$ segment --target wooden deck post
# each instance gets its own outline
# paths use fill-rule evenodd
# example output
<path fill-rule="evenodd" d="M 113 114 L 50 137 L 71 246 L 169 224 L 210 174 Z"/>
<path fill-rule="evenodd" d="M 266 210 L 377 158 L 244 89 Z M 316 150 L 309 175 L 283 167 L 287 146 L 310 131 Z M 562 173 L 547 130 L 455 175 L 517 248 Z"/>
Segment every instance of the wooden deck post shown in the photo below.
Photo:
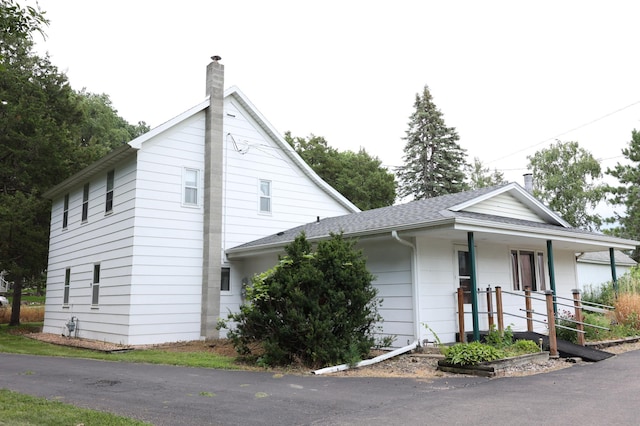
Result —
<path fill-rule="evenodd" d="M 494 318 L 493 311 L 492 294 L 491 287 L 487 287 L 486 295 L 487 299 L 487 305 L 488 319 L 489 331 L 491 331 L 494 326 Z"/>
<path fill-rule="evenodd" d="M 503 305 L 502 302 L 502 293 L 501 286 L 495 286 L 496 296 L 496 305 L 497 317 L 498 329 L 501 334 L 503 333 L 504 329 Z"/>
<path fill-rule="evenodd" d="M 554 302 L 553 297 L 553 291 L 547 290 L 545 293 L 546 297 L 546 301 L 548 324 L 548 329 L 549 347 L 550 357 L 558 358 L 558 353 L 555 322 Z"/>
<path fill-rule="evenodd" d="M 466 343 L 466 337 L 464 319 L 464 293 L 463 288 L 459 287 L 457 290 L 458 319 L 459 333 L 459 343 Z"/>
<path fill-rule="evenodd" d="M 575 312 L 574 316 L 577 323 L 576 327 L 578 331 L 577 334 L 577 343 L 582 346 L 585 346 L 585 340 L 583 320 L 581 300 L 581 294 L 579 289 L 572 290 L 574 303 Z"/>
<path fill-rule="evenodd" d="M 525 306 L 527 322 L 527 331 L 529 332 L 533 332 L 533 315 L 532 306 L 531 291 L 529 287 L 525 287 Z"/>

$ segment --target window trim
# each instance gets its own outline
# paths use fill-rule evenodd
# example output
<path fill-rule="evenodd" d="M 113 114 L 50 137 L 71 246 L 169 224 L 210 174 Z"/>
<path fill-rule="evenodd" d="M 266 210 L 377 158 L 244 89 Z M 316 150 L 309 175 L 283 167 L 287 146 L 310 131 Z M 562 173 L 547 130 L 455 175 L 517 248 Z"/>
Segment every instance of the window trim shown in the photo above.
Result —
<path fill-rule="evenodd" d="M 201 202 L 202 184 L 201 186 L 202 173 L 200 169 L 188 167 L 183 167 L 182 186 L 182 192 L 181 203 L 183 207 L 196 208 L 201 207 Z M 187 202 L 187 196 L 188 190 L 195 190 L 195 203 Z M 187 181 L 189 172 L 195 172 L 195 185 L 189 185 L 192 183 Z"/>
<path fill-rule="evenodd" d="M 111 169 L 107 174 L 106 182 L 105 203 L 105 214 L 109 214 L 113 212 L 114 191 L 115 183 L 115 169 Z"/>
<path fill-rule="evenodd" d="M 258 192 L 258 210 L 260 214 L 268 214 L 266 215 L 272 214 L 273 208 L 272 202 L 273 194 L 273 190 L 272 181 L 264 179 L 259 179 Z M 268 209 L 263 211 L 262 204 L 263 199 L 268 202 Z M 263 194 L 263 184 L 266 184 L 268 189 L 268 194 Z"/>
<path fill-rule="evenodd" d="M 469 281 L 469 291 L 463 291 L 463 304 L 472 304 L 472 295 L 471 275 L 460 275 L 460 253 L 466 253 L 469 262 L 471 261 L 469 253 L 468 247 L 465 248 L 461 247 L 455 247 L 455 253 L 456 264 L 455 266 L 457 282 L 456 290 L 457 292 L 457 288 L 462 287 L 460 282 L 464 279 Z"/>

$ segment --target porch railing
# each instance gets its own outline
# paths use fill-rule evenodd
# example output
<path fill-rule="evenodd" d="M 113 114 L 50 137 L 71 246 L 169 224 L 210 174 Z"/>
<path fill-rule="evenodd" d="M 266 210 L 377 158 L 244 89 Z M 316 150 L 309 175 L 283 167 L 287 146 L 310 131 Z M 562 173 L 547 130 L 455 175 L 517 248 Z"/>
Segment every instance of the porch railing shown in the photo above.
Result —
<path fill-rule="evenodd" d="M 542 293 L 533 292 L 528 289 L 522 292 L 503 291 L 500 286 L 496 286 L 493 292 L 490 286 L 485 290 L 478 290 L 478 294 L 485 294 L 487 301 L 487 311 L 478 313 L 486 314 L 490 330 L 494 325 L 494 316 L 496 316 L 498 331 L 502 333 L 504 329 L 504 316 L 506 315 L 527 320 L 527 331 L 533 331 L 533 322 L 545 324 L 548 329 L 550 352 L 551 356 L 558 356 L 556 333 L 556 328 L 562 328 L 576 331 L 578 344 L 585 346 L 584 326 L 608 330 L 608 328 L 586 323 L 583 320 L 583 311 L 601 312 L 612 311 L 614 307 L 581 300 L 580 290 L 572 290 L 573 298 L 568 298 L 554 295 L 552 291 L 546 291 Z M 503 294 L 524 298 L 524 309 L 520 308 L 524 315 L 504 311 L 503 304 Z M 462 288 L 458 288 L 457 294 L 458 306 L 458 320 L 460 341 L 464 342 L 466 338 L 464 312 L 464 292 Z M 573 308 L 574 312 L 574 318 L 560 317 L 556 313 L 558 305 Z M 538 301 L 545 301 L 547 311 L 543 314 L 535 311 L 532 307 L 533 300 Z M 558 323 L 559 321 L 573 323 L 575 327 L 569 327 Z M 495 293 L 495 312 L 493 299 Z M 573 303 L 566 303 L 562 301 L 569 301 Z"/>

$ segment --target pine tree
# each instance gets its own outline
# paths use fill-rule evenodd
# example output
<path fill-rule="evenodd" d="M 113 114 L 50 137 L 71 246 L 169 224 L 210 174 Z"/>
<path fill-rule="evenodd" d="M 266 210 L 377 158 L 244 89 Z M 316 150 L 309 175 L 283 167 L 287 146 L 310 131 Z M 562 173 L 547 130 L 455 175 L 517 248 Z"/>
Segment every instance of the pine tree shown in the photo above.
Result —
<path fill-rule="evenodd" d="M 400 182 L 399 193 L 401 197 L 412 196 L 417 200 L 448 194 L 460 192 L 468 189 L 465 179 L 465 169 L 469 167 L 466 162 L 466 152 L 458 143 L 459 137 L 455 128 L 446 126 L 441 112 L 434 103 L 428 87 L 425 86 L 422 95 L 416 93 L 415 112 L 410 116 L 409 127 L 406 133 L 406 144 L 404 150 L 404 165 L 398 169 L 398 177 Z"/>
<path fill-rule="evenodd" d="M 472 165 L 468 176 L 470 189 L 478 189 L 506 183 L 503 173 L 494 168 L 493 173 L 489 167 L 485 167 L 482 162 L 478 157 L 474 157 L 474 161 Z"/>
<path fill-rule="evenodd" d="M 640 240 L 640 132 L 634 129 L 632 132 L 632 137 L 628 147 L 623 149 L 622 153 L 627 160 L 626 164 L 617 163 L 613 170 L 608 168 L 606 173 L 618 179 L 620 186 L 607 188 L 612 195 L 612 201 L 616 204 L 622 204 L 626 206 L 626 210 L 624 215 L 616 214 L 616 217 L 611 221 L 616 221 L 620 225 L 610 232 L 622 237 Z M 640 252 L 637 247 L 632 256 L 637 262 L 640 258 Z"/>

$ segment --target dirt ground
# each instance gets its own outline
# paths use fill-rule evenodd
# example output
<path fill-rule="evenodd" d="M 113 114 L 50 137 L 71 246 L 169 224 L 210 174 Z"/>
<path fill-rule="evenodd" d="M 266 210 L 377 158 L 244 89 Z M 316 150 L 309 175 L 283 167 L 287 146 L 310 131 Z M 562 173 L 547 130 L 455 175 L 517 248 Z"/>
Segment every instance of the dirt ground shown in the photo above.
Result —
<path fill-rule="evenodd" d="M 397 356 L 370 366 L 356 368 L 330 374 L 334 376 L 355 377 L 408 377 L 426 380 L 442 377 L 454 376 L 454 373 L 447 373 L 437 370 L 437 361 L 443 357 L 434 347 L 424 351 L 416 351 Z M 205 341 L 189 341 L 166 344 L 129 347 L 87 339 L 69 338 L 58 335 L 43 333 L 30 333 L 27 337 L 55 344 L 78 347 L 102 351 L 111 351 L 115 352 L 128 349 L 142 350 L 149 349 L 156 349 L 179 352 L 204 352 L 228 356 L 238 355 L 229 341 L 224 339 Z M 512 367 L 500 375 L 504 376 L 522 376 L 543 373 L 569 367 L 576 364 L 563 359 L 550 359 L 540 363 L 532 363 L 517 367 Z M 275 374 L 312 374 L 308 368 L 297 366 L 281 369 L 275 368 L 267 370 L 250 365 L 239 363 L 241 368 L 271 371 Z M 640 342 L 615 345 L 602 349 L 615 354 L 640 349 Z"/>

